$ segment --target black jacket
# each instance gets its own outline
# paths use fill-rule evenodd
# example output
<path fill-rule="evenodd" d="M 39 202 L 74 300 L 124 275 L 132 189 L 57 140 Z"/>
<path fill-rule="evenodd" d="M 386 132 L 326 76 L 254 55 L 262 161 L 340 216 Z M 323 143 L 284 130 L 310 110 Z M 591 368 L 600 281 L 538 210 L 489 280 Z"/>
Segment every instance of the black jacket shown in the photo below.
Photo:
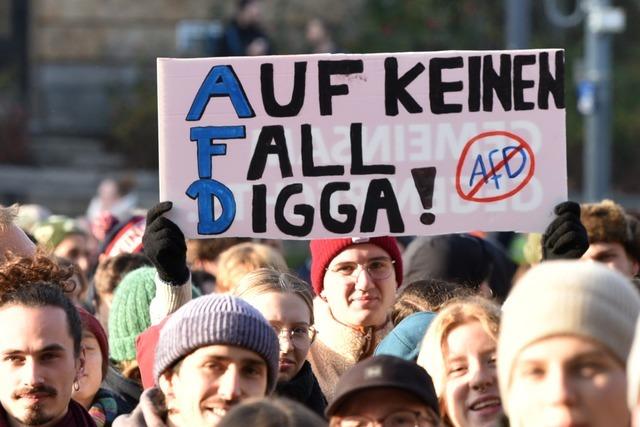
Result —
<path fill-rule="evenodd" d="M 309 362 L 305 361 L 302 367 L 293 379 L 287 382 L 278 383 L 276 387 L 275 395 L 285 397 L 300 402 L 317 414 L 324 418 L 324 412 L 327 405 L 327 401 L 312 370 Z"/>
<path fill-rule="evenodd" d="M 137 405 L 142 391 L 142 387 L 134 381 L 124 377 L 121 373 L 111 366 L 109 366 L 106 377 L 104 379 L 101 388 L 105 389 L 119 396 L 124 401 L 120 401 L 118 405 L 120 413 L 130 413 Z"/>

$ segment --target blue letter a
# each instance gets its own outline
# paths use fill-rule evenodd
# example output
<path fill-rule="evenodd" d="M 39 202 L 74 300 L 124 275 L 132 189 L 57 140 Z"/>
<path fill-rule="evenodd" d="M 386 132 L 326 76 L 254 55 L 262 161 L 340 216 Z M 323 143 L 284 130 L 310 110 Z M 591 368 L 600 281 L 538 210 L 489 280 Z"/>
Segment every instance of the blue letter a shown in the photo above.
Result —
<path fill-rule="evenodd" d="M 219 65 L 213 67 L 205 79 L 198 91 L 186 118 L 187 121 L 195 121 L 200 120 L 211 97 L 222 97 L 226 96 L 230 98 L 236 113 L 239 118 L 245 118 L 254 117 L 255 114 L 249 102 L 241 84 L 231 66 L 227 65 Z"/>
<path fill-rule="evenodd" d="M 487 183 L 487 172 L 481 154 L 477 155 L 469 182 L 469 186 L 473 188 L 474 182 L 474 178 L 477 176 L 481 176 Z"/>

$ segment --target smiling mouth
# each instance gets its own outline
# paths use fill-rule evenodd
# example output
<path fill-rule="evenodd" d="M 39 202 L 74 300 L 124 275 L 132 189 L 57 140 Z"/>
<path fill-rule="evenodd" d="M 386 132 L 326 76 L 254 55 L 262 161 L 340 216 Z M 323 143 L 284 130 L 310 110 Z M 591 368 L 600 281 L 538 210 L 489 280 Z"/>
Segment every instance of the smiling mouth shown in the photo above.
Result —
<path fill-rule="evenodd" d="M 468 408 L 473 411 L 478 411 L 489 408 L 496 408 L 501 406 L 501 401 L 500 399 L 496 397 L 497 398 L 490 398 L 481 400 L 483 401 L 478 402 L 474 403 Z"/>
<path fill-rule="evenodd" d="M 366 296 L 361 296 L 352 298 L 352 301 L 355 302 L 369 302 L 378 300 L 379 298 L 374 296 L 368 295 L 364 295 Z"/>
<path fill-rule="evenodd" d="M 207 408 L 207 410 L 214 414 L 216 416 L 220 418 L 223 418 L 226 414 L 228 411 L 228 409 L 226 408 L 217 407 L 213 407 L 211 408 Z"/>

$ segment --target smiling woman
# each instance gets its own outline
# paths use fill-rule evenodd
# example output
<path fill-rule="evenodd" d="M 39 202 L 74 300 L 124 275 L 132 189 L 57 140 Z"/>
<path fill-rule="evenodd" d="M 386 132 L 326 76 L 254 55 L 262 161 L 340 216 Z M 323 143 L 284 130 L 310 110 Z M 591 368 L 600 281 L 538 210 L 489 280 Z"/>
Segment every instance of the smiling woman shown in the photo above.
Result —
<path fill-rule="evenodd" d="M 431 324 L 424 338 L 417 361 L 431 375 L 440 404 L 441 413 L 446 425 L 457 427 L 486 427 L 495 425 L 496 421 L 502 414 L 502 408 L 498 387 L 496 367 L 496 352 L 500 312 L 499 307 L 491 301 L 478 296 L 474 296 L 450 301 L 438 314 Z"/>

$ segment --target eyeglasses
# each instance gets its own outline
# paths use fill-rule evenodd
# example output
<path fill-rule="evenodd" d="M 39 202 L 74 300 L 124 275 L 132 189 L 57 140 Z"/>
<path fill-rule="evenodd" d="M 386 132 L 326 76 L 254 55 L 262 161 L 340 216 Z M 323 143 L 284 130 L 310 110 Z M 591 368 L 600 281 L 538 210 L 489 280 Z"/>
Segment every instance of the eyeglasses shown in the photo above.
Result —
<path fill-rule="evenodd" d="M 394 268 L 395 261 L 388 258 L 381 258 L 368 261 L 366 263 L 362 264 L 354 262 L 340 262 L 330 268 L 326 268 L 326 271 L 341 275 L 346 278 L 357 278 L 362 270 L 366 270 L 372 279 L 377 280 L 383 280 L 390 277 Z"/>
<path fill-rule="evenodd" d="M 316 329 L 312 326 L 298 326 L 291 328 L 282 328 L 277 326 L 271 325 L 280 340 L 285 339 L 289 339 L 295 347 L 302 347 L 307 346 L 311 344 L 315 338 L 316 334 Z"/>
<path fill-rule="evenodd" d="M 394 412 L 382 418 L 376 419 L 364 416 L 356 416 L 340 417 L 336 423 L 332 422 L 330 426 L 339 427 L 372 427 L 376 426 L 389 427 L 436 427 L 438 424 L 437 420 L 432 417 L 426 416 L 419 412 L 415 412 L 407 410 Z"/>

